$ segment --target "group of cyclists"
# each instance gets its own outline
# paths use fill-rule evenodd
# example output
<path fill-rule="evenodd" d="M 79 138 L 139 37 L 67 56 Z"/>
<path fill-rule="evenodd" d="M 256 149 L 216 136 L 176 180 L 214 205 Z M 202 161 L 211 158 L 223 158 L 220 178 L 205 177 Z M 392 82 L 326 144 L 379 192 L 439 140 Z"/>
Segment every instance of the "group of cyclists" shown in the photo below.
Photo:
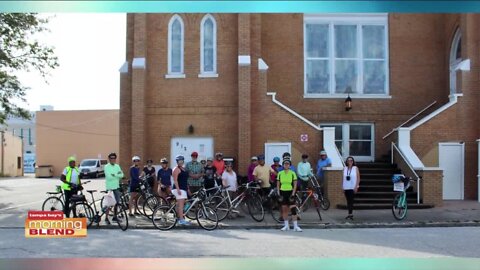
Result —
<path fill-rule="evenodd" d="M 120 201 L 120 182 L 126 177 L 130 178 L 128 190 L 130 194 L 129 209 L 129 216 L 134 217 L 141 214 L 136 211 L 134 202 L 140 194 L 140 187 L 141 179 L 145 179 L 155 194 L 164 197 L 174 195 L 177 202 L 177 209 L 178 225 L 190 225 L 190 222 L 185 219 L 184 210 L 185 201 L 194 193 L 202 188 L 209 190 L 217 186 L 224 187 L 229 194 L 237 192 L 239 182 L 232 163 L 224 161 L 222 152 L 215 153 L 215 158 L 208 157 L 204 160 L 198 161 L 198 152 L 191 152 L 191 161 L 185 164 L 185 157 L 181 155 L 175 157 L 175 166 L 171 167 L 167 158 L 160 159 L 161 167 L 157 172 L 153 164 L 153 160 L 149 159 L 144 167 L 140 166 L 141 158 L 137 156 L 132 156 L 132 165 L 129 170 L 129 176 L 125 175 L 117 162 L 117 153 L 109 153 L 108 158 L 109 163 L 105 166 L 106 191 L 113 191 L 116 201 Z M 292 162 L 290 153 L 286 152 L 282 155 L 282 159 L 275 157 L 271 166 L 265 165 L 265 158 L 263 154 L 251 157 L 251 163 L 248 168 L 247 182 L 257 182 L 260 187 L 260 195 L 266 197 L 272 189 L 276 189 L 279 201 L 284 225 L 280 230 L 285 231 L 290 230 L 288 216 L 290 211 L 293 224 L 293 231 L 301 232 L 302 230 L 298 224 L 294 195 L 299 190 L 306 190 L 309 178 L 314 172 L 306 154 L 302 154 L 302 161 L 295 167 Z M 68 161 L 69 165 L 64 169 L 61 179 L 66 201 L 81 188 L 80 173 L 76 165 L 75 157 L 70 157 Z M 316 165 L 316 174 L 319 181 L 323 183 L 323 167 L 331 166 L 331 162 L 325 151 L 321 151 L 319 160 Z M 67 217 L 70 211 L 66 203 L 64 210 Z M 107 213 L 105 220 L 105 224 L 110 224 Z"/>

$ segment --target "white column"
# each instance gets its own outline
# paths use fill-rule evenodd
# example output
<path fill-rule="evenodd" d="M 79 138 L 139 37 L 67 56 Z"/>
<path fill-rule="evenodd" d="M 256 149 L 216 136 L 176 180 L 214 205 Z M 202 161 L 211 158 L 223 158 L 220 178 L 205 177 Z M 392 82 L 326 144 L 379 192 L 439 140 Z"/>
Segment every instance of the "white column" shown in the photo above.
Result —
<path fill-rule="evenodd" d="M 339 168 L 343 168 L 343 164 L 342 160 L 343 158 L 339 153 L 336 148 L 335 141 L 335 128 L 333 127 L 324 127 L 323 130 L 323 142 L 324 148 L 332 162 L 332 167 Z"/>

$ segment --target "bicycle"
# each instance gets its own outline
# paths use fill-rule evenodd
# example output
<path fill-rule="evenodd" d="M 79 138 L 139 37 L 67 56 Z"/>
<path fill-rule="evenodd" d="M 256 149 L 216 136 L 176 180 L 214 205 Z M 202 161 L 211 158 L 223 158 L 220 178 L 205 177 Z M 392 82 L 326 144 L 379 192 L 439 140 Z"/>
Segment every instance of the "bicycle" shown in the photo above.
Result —
<path fill-rule="evenodd" d="M 56 191 L 54 192 L 46 192 L 47 196 L 48 196 L 45 200 L 42 205 L 42 211 L 64 211 L 65 203 L 65 195 L 63 190 L 60 185 L 56 185 Z M 86 181 L 81 184 L 83 185 L 88 183 L 91 181 Z"/>
<path fill-rule="evenodd" d="M 251 182 L 240 186 L 245 189 L 232 200 L 229 193 L 226 190 L 229 186 L 222 188 L 223 191 L 222 196 L 214 196 L 210 198 L 208 202 L 216 211 L 220 221 L 224 220 L 230 212 L 239 213 L 237 209 L 242 203 L 246 203 L 249 215 L 256 221 L 259 222 L 263 221 L 265 213 L 264 214 L 264 209 L 262 204 L 262 200 L 256 191 L 256 190 L 260 189 L 257 182 Z"/>
<path fill-rule="evenodd" d="M 155 194 L 152 189 L 147 180 L 149 177 L 149 175 L 144 175 L 146 176 L 140 178 L 140 194 L 137 198 L 135 202 L 135 211 L 139 212 L 148 218 L 150 218 L 153 213 L 154 209 L 159 205 L 163 205 L 168 203 L 160 196 Z"/>
<path fill-rule="evenodd" d="M 86 208 L 90 208 L 91 213 L 93 213 L 89 218 L 87 225 L 87 228 L 91 226 L 93 223 L 97 223 L 99 227 L 101 219 L 107 212 L 103 210 L 108 207 L 103 206 L 100 208 L 102 212 L 98 211 L 96 204 L 99 201 L 103 202 L 103 197 L 99 200 L 95 200 L 93 194 L 98 190 L 85 190 L 91 195 L 92 201 L 90 204 L 87 200 L 80 202 L 76 205 Z M 128 230 L 128 217 L 124 202 L 122 202 L 122 196 L 119 203 L 118 201 L 114 206 L 109 207 L 112 208 L 109 212 L 113 212 L 113 217 L 112 221 L 116 222 L 122 231 Z M 103 191 L 100 193 L 107 193 L 107 191 Z M 93 209 L 91 208 L 93 204 Z"/>
<path fill-rule="evenodd" d="M 208 231 L 215 230 L 218 226 L 218 222 L 219 222 L 217 214 L 215 210 L 205 204 L 206 196 L 206 190 L 207 189 L 203 188 L 196 192 L 192 196 L 192 202 L 185 211 L 185 215 L 192 211 L 195 211 L 196 220 L 200 227 Z M 171 199 L 175 201 L 175 203 L 171 203 L 167 205 L 160 205 L 153 211 L 152 218 L 152 222 L 155 227 L 160 230 L 164 231 L 169 230 L 176 226 L 178 219 L 177 221 L 176 205 L 177 207 L 176 199 Z"/>
<path fill-rule="evenodd" d="M 309 176 L 309 181 L 312 183 L 312 187 L 315 192 L 319 202 L 320 202 L 320 206 L 324 211 L 328 210 L 330 206 L 330 202 L 328 198 L 324 195 L 322 191 L 322 187 L 319 183 L 317 178 L 313 173 Z"/>
<path fill-rule="evenodd" d="M 303 212 L 305 212 L 308 210 L 311 199 L 312 200 L 320 220 L 322 220 L 320 209 L 320 202 L 316 193 L 311 187 L 306 191 L 297 191 L 294 197 L 295 201 L 295 206 L 297 210 L 297 214 L 299 218 Z M 279 196 L 276 188 L 269 193 L 270 202 L 271 204 L 270 212 L 274 220 L 278 222 L 282 222 L 281 204 L 278 201 Z M 302 201 L 302 192 L 307 194 L 306 198 Z M 289 212 L 289 216 L 291 215 Z"/>
<path fill-rule="evenodd" d="M 416 182 L 410 177 L 398 176 L 394 175 L 392 179 L 393 183 L 398 185 L 398 183 L 403 183 L 403 189 L 401 184 L 399 185 L 402 189 L 399 194 L 396 195 L 393 200 L 392 205 L 392 211 L 394 218 L 398 220 L 402 220 L 406 217 L 408 208 L 408 203 L 407 199 L 406 192 L 409 187 L 411 182 Z M 394 191 L 398 191 L 397 188 L 394 188 Z"/>

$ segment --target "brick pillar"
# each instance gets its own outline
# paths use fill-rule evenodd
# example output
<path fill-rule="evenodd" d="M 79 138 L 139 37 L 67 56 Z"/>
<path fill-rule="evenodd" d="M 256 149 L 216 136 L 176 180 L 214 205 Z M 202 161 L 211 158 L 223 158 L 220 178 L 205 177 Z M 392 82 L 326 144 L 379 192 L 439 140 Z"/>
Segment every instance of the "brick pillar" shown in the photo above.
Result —
<path fill-rule="evenodd" d="M 460 133 L 465 141 L 465 172 L 464 199 L 478 199 L 477 189 L 477 170 L 477 159 L 478 155 L 476 141 L 479 137 L 480 133 L 478 126 L 480 119 L 478 105 L 480 101 L 480 57 L 479 53 L 480 49 L 479 45 L 480 39 L 480 35 L 478 30 L 478 26 L 480 22 L 480 15 L 471 13 L 473 14 L 461 14 L 460 28 L 462 31 L 462 59 L 470 59 L 471 63 L 470 71 L 461 71 L 461 84 L 460 89 L 464 96 L 459 98 L 458 109 L 460 120 L 458 124 L 460 129 Z"/>
<path fill-rule="evenodd" d="M 131 142 L 131 151 L 132 155 L 137 155 L 144 159 L 145 149 L 145 142 L 146 136 L 145 123 L 146 119 L 145 110 L 146 74 L 145 65 L 147 36 L 146 35 L 146 14 L 134 14 L 134 31 L 133 56 L 134 58 L 132 64 L 132 95 L 131 132 L 132 141 Z"/>
<path fill-rule="evenodd" d="M 130 165 L 130 158 L 132 155 L 131 151 L 132 135 L 131 131 L 132 95 L 132 78 L 131 65 L 133 57 L 134 24 L 134 14 L 127 14 L 127 39 L 126 52 L 127 66 L 122 68 L 120 72 L 120 102 L 119 129 L 120 127 L 119 136 L 119 157 L 118 161 L 121 167 L 125 171 Z"/>
<path fill-rule="evenodd" d="M 251 77 L 250 42 L 250 14 L 238 14 L 238 45 L 239 57 L 238 80 L 238 158 L 238 175 L 246 175 L 251 153 Z"/>

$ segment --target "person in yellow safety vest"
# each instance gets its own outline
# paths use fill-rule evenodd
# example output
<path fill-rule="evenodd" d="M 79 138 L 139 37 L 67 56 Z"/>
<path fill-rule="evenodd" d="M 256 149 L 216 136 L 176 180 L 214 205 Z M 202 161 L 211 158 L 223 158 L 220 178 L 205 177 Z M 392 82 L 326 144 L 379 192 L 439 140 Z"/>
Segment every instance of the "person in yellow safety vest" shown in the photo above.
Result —
<path fill-rule="evenodd" d="M 79 190 L 83 189 L 81 185 L 80 178 L 80 174 L 79 170 L 76 166 L 76 161 L 75 157 L 68 157 L 68 166 L 64 169 L 60 179 L 63 183 L 61 187 L 64 191 L 65 200 L 64 211 L 65 216 L 68 218 L 70 217 L 70 204 L 69 202 L 72 195 L 77 194 Z"/>

